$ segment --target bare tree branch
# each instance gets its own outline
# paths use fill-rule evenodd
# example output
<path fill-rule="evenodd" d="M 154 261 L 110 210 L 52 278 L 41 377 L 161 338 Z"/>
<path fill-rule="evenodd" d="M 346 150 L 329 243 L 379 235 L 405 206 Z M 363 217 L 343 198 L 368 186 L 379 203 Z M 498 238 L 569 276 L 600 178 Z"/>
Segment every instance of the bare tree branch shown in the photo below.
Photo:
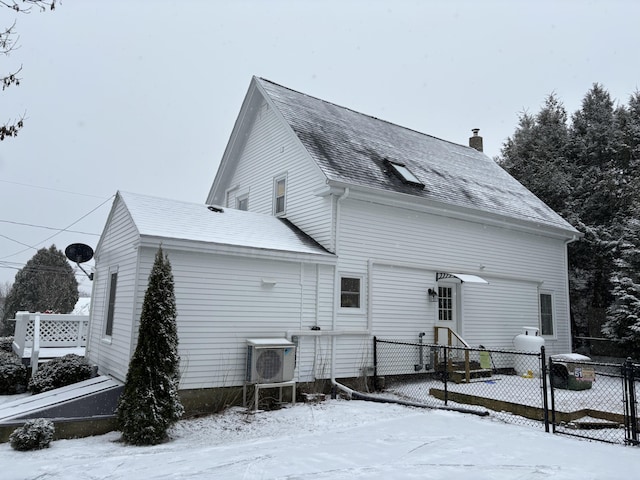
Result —
<path fill-rule="evenodd" d="M 56 0 L 0 0 L 0 6 L 3 6 L 15 11 L 15 12 L 26 13 L 30 12 L 34 6 L 38 7 L 42 11 L 47 9 L 54 10 L 55 8 Z"/>
<path fill-rule="evenodd" d="M 30 13 L 33 7 L 36 7 L 42 11 L 55 9 L 57 0 L 0 0 L 0 7 L 6 7 L 18 13 Z M 18 48 L 17 43 L 19 38 L 15 32 L 16 20 L 12 25 L 0 31 L 0 54 L 8 55 L 13 51 Z M 8 121 L 0 126 L 0 142 L 9 137 L 16 137 L 19 131 L 23 128 L 25 116 L 24 115 L 14 121 Z M 21 78 L 17 76 L 22 70 L 22 64 L 18 69 L 0 78 L 3 91 L 10 86 L 20 86 Z"/>

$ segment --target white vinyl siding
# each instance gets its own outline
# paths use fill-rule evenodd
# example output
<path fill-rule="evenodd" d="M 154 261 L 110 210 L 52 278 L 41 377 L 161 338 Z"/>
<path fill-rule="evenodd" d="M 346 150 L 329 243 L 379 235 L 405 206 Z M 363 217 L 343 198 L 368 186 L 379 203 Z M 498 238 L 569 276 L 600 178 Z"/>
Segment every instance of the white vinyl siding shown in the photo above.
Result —
<path fill-rule="evenodd" d="M 325 296 L 324 289 L 317 286 L 317 279 L 331 281 L 333 268 L 308 264 L 222 255 L 202 254 L 165 249 L 171 263 L 174 280 L 182 375 L 179 389 L 207 388 L 242 385 L 244 381 L 247 338 L 285 338 L 290 331 L 310 331 L 315 324 L 328 331 L 331 324 L 330 307 L 325 300 L 320 299 L 320 307 L 329 309 L 323 313 L 316 310 L 316 295 Z M 296 379 L 300 381 L 313 381 L 316 373 L 328 372 L 327 341 L 302 336 L 298 343 Z M 140 280 L 148 277 L 156 250 L 145 248 L 141 259 Z M 139 302 L 135 309 L 139 313 L 143 303 Z M 273 282 L 263 283 L 262 279 L 267 277 Z"/>
<path fill-rule="evenodd" d="M 539 281 L 556 292 L 566 292 L 565 243 L 561 240 L 415 211 L 409 213 L 402 209 L 348 198 L 341 206 L 339 233 L 339 269 L 362 273 L 366 278 L 369 261 L 385 263 L 399 268 L 408 265 L 432 271 L 420 291 L 416 290 L 414 303 L 405 301 L 406 306 L 397 305 L 393 299 L 402 293 L 398 289 L 386 294 L 386 299 L 399 314 L 380 316 L 381 302 L 378 297 L 384 294 L 374 282 L 372 286 L 373 324 L 374 331 L 393 337 L 395 331 L 404 336 L 407 328 L 401 319 L 415 316 L 412 338 L 417 338 L 419 331 L 432 330 L 438 314 L 426 298 L 428 288 L 435 287 L 435 272 L 444 271 L 476 274 L 487 280 L 489 285 L 465 283 L 460 285 L 460 311 L 455 313 L 460 316 L 462 329 L 458 333 L 473 346 L 481 344 L 491 348 L 509 348 L 523 326 L 538 324 L 539 315 L 538 296 Z M 569 314 L 565 295 L 556 295 L 554 308 L 557 336 L 547 343 L 547 350 L 554 353 L 570 351 Z M 351 324 L 351 319 L 338 314 L 339 328 Z"/>
<path fill-rule="evenodd" d="M 92 312 L 86 356 L 89 361 L 100 365 L 100 373 L 110 375 L 119 380 L 124 381 L 127 373 L 129 360 L 132 349 L 132 314 L 136 298 L 137 250 L 133 247 L 138 240 L 137 232 L 125 207 L 118 198 L 96 251 L 96 269 L 92 289 Z M 117 267 L 117 289 L 113 311 L 112 333 L 108 339 L 104 339 L 107 325 L 110 279 L 116 265 Z"/>
<path fill-rule="evenodd" d="M 426 293 L 429 286 L 433 284 L 435 272 L 427 270 L 394 265 L 374 264 L 372 278 L 372 314 L 374 334 L 384 338 L 390 338 L 413 342 L 418 340 L 419 333 L 424 332 L 428 335 L 424 341 L 433 342 L 433 320 L 436 304 L 429 301 Z"/>
<path fill-rule="evenodd" d="M 326 183 L 326 179 L 297 139 L 289 127 L 284 125 L 278 116 L 264 103 L 257 109 L 260 113 L 243 127 L 247 129 L 241 136 L 246 139 L 237 157 L 233 161 L 234 172 L 226 185 L 221 185 L 220 189 L 238 186 L 240 192 L 251 191 L 250 211 L 272 215 L 274 211 L 273 199 L 274 195 L 273 177 L 280 172 L 287 172 L 286 201 L 287 218 L 303 231 L 314 238 L 320 244 L 329 249 L 333 249 L 332 224 L 332 202 L 330 196 L 319 196 L 314 193 Z M 209 198 L 215 197 L 215 192 Z"/>

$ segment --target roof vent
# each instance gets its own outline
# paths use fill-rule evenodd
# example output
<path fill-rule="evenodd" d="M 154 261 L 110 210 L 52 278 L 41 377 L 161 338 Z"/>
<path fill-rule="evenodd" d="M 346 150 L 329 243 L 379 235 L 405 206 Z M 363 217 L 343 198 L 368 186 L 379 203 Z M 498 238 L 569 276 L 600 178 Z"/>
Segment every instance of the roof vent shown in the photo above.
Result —
<path fill-rule="evenodd" d="M 222 207 L 212 206 L 214 205 L 208 205 L 207 207 L 211 212 L 218 213 L 223 213 L 224 211 Z"/>
<path fill-rule="evenodd" d="M 474 128 L 473 130 L 472 128 L 473 136 L 469 138 L 469 146 L 481 152 L 483 152 L 483 139 L 482 137 L 478 135 L 478 133 L 480 129 L 478 128 Z"/>

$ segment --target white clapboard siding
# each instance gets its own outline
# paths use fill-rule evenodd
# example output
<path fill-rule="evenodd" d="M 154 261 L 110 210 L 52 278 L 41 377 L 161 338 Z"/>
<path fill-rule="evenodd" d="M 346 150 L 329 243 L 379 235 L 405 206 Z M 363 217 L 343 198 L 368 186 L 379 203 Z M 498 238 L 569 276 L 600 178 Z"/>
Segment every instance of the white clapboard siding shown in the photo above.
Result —
<path fill-rule="evenodd" d="M 108 223 L 96 252 L 96 269 L 92 289 L 92 312 L 86 357 L 92 362 L 100 365 L 101 373 L 110 375 L 119 380 L 125 379 L 132 347 L 132 314 L 136 300 L 136 288 L 137 251 L 133 246 L 139 237 L 126 209 L 120 200 L 116 200 L 112 213 L 112 217 Z M 118 272 L 112 336 L 108 338 L 105 336 L 108 296 L 110 281 L 110 269 L 116 268 Z"/>
<path fill-rule="evenodd" d="M 424 342 L 433 342 L 433 326 L 436 313 L 436 303 L 428 302 L 426 291 L 433 286 L 435 273 L 431 270 L 389 265 L 378 265 L 374 264 L 372 276 L 372 304 L 373 334 L 381 337 L 399 339 L 407 341 L 417 341 L 419 333 L 426 332 Z"/>
<path fill-rule="evenodd" d="M 243 385 L 246 361 L 246 338 L 285 338 L 288 331 L 309 329 L 315 321 L 316 266 L 299 263 L 178 251 L 166 249 L 172 268 L 175 290 L 182 375 L 180 388 L 185 389 Z M 303 372 L 307 381 L 314 363 L 314 342 L 304 338 L 299 356 L 298 372 Z M 146 278 L 151 268 L 154 252 L 144 248 L 141 257 L 140 278 Z M 263 284 L 263 278 L 275 281 L 274 285 Z"/>
<path fill-rule="evenodd" d="M 287 177 L 286 194 L 286 216 L 297 226 L 326 248 L 332 249 L 331 225 L 332 217 L 331 198 L 312 195 L 325 181 L 323 175 L 291 131 L 264 101 L 253 123 L 248 126 L 247 138 L 239 158 L 235 162 L 235 170 L 228 183 L 219 187 L 224 190 L 231 189 L 238 195 L 248 195 L 249 211 L 273 215 L 274 179 L 283 175 Z"/>
<path fill-rule="evenodd" d="M 523 326 L 538 326 L 538 287 L 553 291 L 557 337 L 546 339 L 549 351 L 569 351 L 569 324 L 567 298 L 565 243 L 559 239 L 468 221 L 459 220 L 347 198 L 341 205 L 339 234 L 338 271 L 361 275 L 365 278 L 364 292 L 368 291 L 367 281 L 372 281 L 373 330 L 392 337 L 414 335 L 433 327 L 435 320 L 434 307 L 426 303 L 426 289 L 436 285 L 435 271 L 478 274 L 489 281 L 489 285 L 462 284 L 462 336 L 472 345 L 485 344 L 506 348 L 512 346 L 512 339 Z M 339 313 L 340 325 L 352 324 L 353 318 Z M 401 308 L 401 302 L 407 305 L 395 320 L 392 310 Z M 369 261 L 375 265 L 369 279 Z M 425 280 L 421 279 L 419 269 L 425 270 Z"/>

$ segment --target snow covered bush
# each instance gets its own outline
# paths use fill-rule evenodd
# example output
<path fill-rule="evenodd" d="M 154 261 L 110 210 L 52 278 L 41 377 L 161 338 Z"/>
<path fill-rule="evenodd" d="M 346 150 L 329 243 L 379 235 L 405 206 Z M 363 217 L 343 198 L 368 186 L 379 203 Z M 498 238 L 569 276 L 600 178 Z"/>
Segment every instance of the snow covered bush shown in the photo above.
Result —
<path fill-rule="evenodd" d="M 15 354 L 0 350 L 0 394 L 5 394 L 3 395 L 22 393 L 26 390 L 27 382 L 27 369 Z"/>
<path fill-rule="evenodd" d="M 27 420 L 25 424 L 13 431 L 9 438 L 10 444 L 13 449 L 21 451 L 33 450 L 47 448 L 52 440 L 55 429 L 53 422 L 47 419 L 41 418 Z"/>
<path fill-rule="evenodd" d="M 42 365 L 29 381 L 28 390 L 35 394 L 51 390 L 92 378 L 92 368 L 84 358 L 74 354 L 69 354 L 62 357 L 51 360 Z"/>

